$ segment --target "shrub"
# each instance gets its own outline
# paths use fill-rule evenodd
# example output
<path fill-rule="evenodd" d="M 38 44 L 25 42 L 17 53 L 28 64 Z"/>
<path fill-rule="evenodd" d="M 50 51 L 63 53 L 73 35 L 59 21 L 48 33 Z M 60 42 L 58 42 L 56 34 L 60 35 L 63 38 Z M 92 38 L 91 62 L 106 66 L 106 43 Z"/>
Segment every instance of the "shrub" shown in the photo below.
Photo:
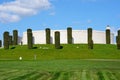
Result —
<path fill-rule="evenodd" d="M 117 36 L 117 49 L 120 49 L 120 36 Z"/>
<path fill-rule="evenodd" d="M 106 44 L 110 44 L 111 43 L 110 34 L 110 29 L 106 29 Z"/>
<path fill-rule="evenodd" d="M 4 49 L 9 49 L 9 32 L 5 31 L 7 32 L 4 32 L 3 37 L 4 35 Z"/>
<path fill-rule="evenodd" d="M 91 42 L 92 38 L 92 28 L 88 28 L 88 43 Z"/>
<path fill-rule="evenodd" d="M 61 48 L 60 43 L 60 33 L 61 32 L 57 31 L 55 33 L 55 47 L 56 49 L 60 49 Z"/>
<path fill-rule="evenodd" d="M 73 28 L 69 27 L 67 29 L 67 40 L 68 44 L 72 44 L 72 29 Z"/>
<path fill-rule="evenodd" d="M 50 37 L 50 28 L 46 28 L 45 32 L 46 30 L 46 44 L 50 44 L 51 43 L 50 40 L 51 42 Z"/>
<path fill-rule="evenodd" d="M 93 49 L 93 45 L 92 34 L 92 28 L 88 28 L 88 49 Z"/>
<path fill-rule="evenodd" d="M 88 42 L 88 49 L 93 49 L 93 40 L 92 40 Z"/>
<path fill-rule="evenodd" d="M 2 40 L 0 40 L 0 47 L 2 47 Z"/>
<path fill-rule="evenodd" d="M 11 34 L 9 37 L 9 45 L 13 45 L 13 42 Z"/>
<path fill-rule="evenodd" d="M 27 39 L 28 49 L 32 49 L 33 47 L 33 42 L 32 33 L 32 29 L 27 29 Z"/>
<path fill-rule="evenodd" d="M 120 36 L 120 30 L 118 30 L 118 36 Z"/>
<path fill-rule="evenodd" d="M 13 43 L 14 45 L 18 45 L 18 31 L 17 30 L 13 30 Z"/>

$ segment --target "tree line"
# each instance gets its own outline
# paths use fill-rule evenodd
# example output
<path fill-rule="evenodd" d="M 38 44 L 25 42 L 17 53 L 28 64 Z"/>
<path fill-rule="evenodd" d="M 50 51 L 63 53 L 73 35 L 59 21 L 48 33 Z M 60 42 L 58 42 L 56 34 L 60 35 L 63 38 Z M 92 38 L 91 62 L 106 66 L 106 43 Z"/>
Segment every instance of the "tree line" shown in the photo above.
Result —
<path fill-rule="evenodd" d="M 17 30 L 13 30 L 13 36 L 8 34 L 10 33 L 7 31 L 6 30 L 3 34 L 3 43 L 4 49 L 9 49 L 10 44 L 11 45 L 15 45 L 13 46 L 18 45 L 18 31 Z M 28 49 L 33 49 L 33 38 L 32 29 L 27 29 L 27 41 Z M 88 45 L 88 49 L 93 49 L 94 48 L 93 44 L 94 46 L 94 42 L 92 38 L 92 28 L 88 28 L 87 31 L 88 37 L 87 35 L 88 39 L 87 41 Z M 60 44 L 60 32 L 58 31 L 56 31 L 54 37 L 55 35 L 55 48 L 57 49 L 61 49 L 62 47 Z M 67 30 L 67 43 L 69 44 L 73 44 L 72 31 L 72 27 L 68 27 Z M 46 28 L 45 30 L 46 34 L 46 44 L 51 44 L 51 35 L 50 37 L 51 32 L 50 28 Z M 110 33 L 111 33 L 110 29 L 106 29 L 105 33 L 106 31 L 106 44 L 111 44 L 111 40 Z M 120 30 L 118 30 L 118 35 L 116 37 L 117 49 L 120 49 Z M 0 48 L 2 45 L 2 40 L 0 40 Z M 21 43 L 22 45 L 22 42 Z"/>

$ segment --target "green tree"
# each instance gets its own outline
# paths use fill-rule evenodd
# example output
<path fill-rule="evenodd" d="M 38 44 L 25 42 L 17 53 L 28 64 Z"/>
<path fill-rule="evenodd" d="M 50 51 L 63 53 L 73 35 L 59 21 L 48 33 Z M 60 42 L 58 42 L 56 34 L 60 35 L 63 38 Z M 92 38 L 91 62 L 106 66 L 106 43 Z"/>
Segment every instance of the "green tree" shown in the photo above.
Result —
<path fill-rule="evenodd" d="M 116 36 L 116 37 L 117 49 L 120 49 L 120 30 L 118 30 L 117 34 L 118 32 L 118 36 Z"/>
<path fill-rule="evenodd" d="M 50 33 L 50 28 L 47 28 L 45 29 L 46 33 L 46 44 L 50 44 L 51 42 L 50 38 L 51 40 Z"/>
<path fill-rule="evenodd" d="M 110 44 L 111 42 L 110 33 L 110 29 L 106 29 L 106 44 Z M 109 27 L 109 26 L 108 25 L 108 27 Z"/>
<path fill-rule="evenodd" d="M 69 27 L 67 29 L 67 40 L 68 44 L 72 44 L 73 40 L 72 42 L 72 29 L 73 28 Z"/>
<path fill-rule="evenodd" d="M 32 33 L 32 29 L 27 29 L 27 39 L 28 49 L 32 49 L 33 47 L 33 40 Z"/>
<path fill-rule="evenodd" d="M 9 37 L 9 45 L 13 45 L 13 42 L 11 34 Z"/>
<path fill-rule="evenodd" d="M 0 47 L 2 47 L 2 40 L 0 40 Z"/>
<path fill-rule="evenodd" d="M 3 37 L 4 35 L 4 49 L 9 49 L 9 32 L 5 31 L 7 32 L 4 32 Z"/>
<path fill-rule="evenodd" d="M 93 49 L 93 40 L 89 41 L 88 45 L 88 49 Z"/>
<path fill-rule="evenodd" d="M 14 45 L 18 45 L 18 31 L 17 30 L 13 30 L 13 43 Z"/>
<path fill-rule="evenodd" d="M 120 49 L 120 36 L 117 36 L 117 49 Z"/>
<path fill-rule="evenodd" d="M 57 31 L 55 33 L 55 47 L 56 49 L 60 49 L 61 48 L 60 43 L 60 33 L 61 32 Z"/>
<path fill-rule="evenodd" d="M 93 49 L 93 45 L 92 34 L 92 28 L 88 28 L 87 32 L 88 30 L 87 34 L 88 32 L 88 49 Z"/>
<path fill-rule="evenodd" d="M 120 30 L 118 30 L 117 34 L 118 32 L 118 36 L 120 36 Z"/>

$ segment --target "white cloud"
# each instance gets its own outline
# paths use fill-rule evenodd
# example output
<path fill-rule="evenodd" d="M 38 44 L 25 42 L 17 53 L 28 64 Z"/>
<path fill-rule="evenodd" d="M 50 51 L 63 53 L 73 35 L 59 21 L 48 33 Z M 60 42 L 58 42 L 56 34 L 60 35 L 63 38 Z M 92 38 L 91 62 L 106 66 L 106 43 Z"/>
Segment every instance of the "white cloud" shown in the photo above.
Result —
<path fill-rule="evenodd" d="M 1 4 L 0 7 L 0 22 L 13 22 L 18 21 L 23 17 L 27 16 L 34 15 L 43 10 L 49 9 L 51 6 L 51 4 L 49 0 L 16 0 L 14 1 L 13 1 Z"/>

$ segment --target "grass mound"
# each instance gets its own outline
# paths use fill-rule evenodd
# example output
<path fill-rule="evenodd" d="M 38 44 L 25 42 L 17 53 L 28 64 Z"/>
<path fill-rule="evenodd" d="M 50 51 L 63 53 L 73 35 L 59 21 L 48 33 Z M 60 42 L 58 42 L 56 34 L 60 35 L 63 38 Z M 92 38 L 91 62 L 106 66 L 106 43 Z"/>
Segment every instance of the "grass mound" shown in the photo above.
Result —
<path fill-rule="evenodd" d="M 0 49 L 0 60 L 18 60 L 20 56 L 24 59 L 22 60 L 35 60 L 33 59 L 40 60 L 46 60 L 63 59 L 120 59 L 120 50 L 118 50 L 116 49 L 116 45 L 112 45 L 100 44 L 96 44 L 94 45 L 94 49 L 92 50 L 88 49 L 87 44 L 62 44 L 63 48 L 61 49 L 56 49 L 55 50 L 54 45 L 50 44 L 52 45 L 34 45 L 34 49 L 28 49 L 27 46 L 23 45 L 25 46 L 16 46 L 12 47 L 8 50 Z"/>

